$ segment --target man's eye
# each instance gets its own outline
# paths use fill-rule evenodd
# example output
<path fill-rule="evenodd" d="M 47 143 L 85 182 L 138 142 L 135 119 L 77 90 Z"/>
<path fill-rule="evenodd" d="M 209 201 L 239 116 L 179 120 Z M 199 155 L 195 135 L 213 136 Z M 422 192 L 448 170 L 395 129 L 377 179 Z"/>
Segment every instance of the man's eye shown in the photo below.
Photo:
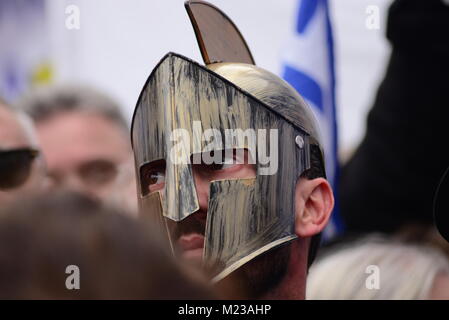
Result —
<path fill-rule="evenodd" d="M 210 170 L 224 170 L 232 167 L 238 164 L 235 159 L 235 157 L 231 155 L 232 156 L 223 156 L 221 161 L 218 163 L 214 163 L 208 166 Z"/>
<path fill-rule="evenodd" d="M 202 165 L 206 167 L 207 167 L 208 170 L 213 171 L 223 170 L 234 166 L 236 164 L 223 164 L 225 163 L 218 164 L 212 163 L 214 164 L 206 165 Z"/>
<path fill-rule="evenodd" d="M 244 164 L 246 157 L 246 151 L 243 149 L 233 149 L 235 150 L 212 151 L 208 153 L 202 153 L 201 166 L 205 169 L 212 171 L 225 170 L 233 167 L 239 164 Z"/>
<path fill-rule="evenodd" d="M 155 191 L 162 189 L 162 186 L 165 182 L 165 171 L 166 169 L 165 160 L 158 160 L 151 162 L 144 165 L 140 168 L 141 178 L 141 185 L 142 195 L 146 195 Z"/>
<path fill-rule="evenodd" d="M 149 185 L 153 185 L 158 184 L 165 182 L 165 173 L 153 171 L 154 172 L 149 172 L 147 175 L 147 181 Z"/>
<path fill-rule="evenodd" d="M 97 160 L 81 165 L 78 171 L 79 175 L 85 183 L 93 186 L 95 185 L 99 186 L 101 185 L 105 185 L 113 181 L 117 174 L 117 168 L 115 164 L 111 162 L 104 160 Z"/>

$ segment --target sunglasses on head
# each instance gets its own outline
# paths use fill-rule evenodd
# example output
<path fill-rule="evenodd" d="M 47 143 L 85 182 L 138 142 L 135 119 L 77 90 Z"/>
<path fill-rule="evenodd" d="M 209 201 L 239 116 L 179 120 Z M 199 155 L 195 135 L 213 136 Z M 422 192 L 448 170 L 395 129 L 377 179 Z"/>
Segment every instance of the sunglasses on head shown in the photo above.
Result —
<path fill-rule="evenodd" d="M 0 191 L 3 191 L 13 189 L 19 187 L 25 183 L 30 176 L 32 164 L 34 159 L 39 155 L 39 151 L 34 149 L 28 148 L 19 148 L 21 149 L 0 150 Z"/>

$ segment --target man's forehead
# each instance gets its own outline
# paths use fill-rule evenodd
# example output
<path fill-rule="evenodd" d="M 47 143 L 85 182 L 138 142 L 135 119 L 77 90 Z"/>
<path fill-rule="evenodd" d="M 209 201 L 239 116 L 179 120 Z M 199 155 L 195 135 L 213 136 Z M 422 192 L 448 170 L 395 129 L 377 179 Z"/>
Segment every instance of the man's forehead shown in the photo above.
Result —
<path fill-rule="evenodd" d="M 128 141 L 128 132 L 126 131 L 115 122 L 108 118 L 104 115 L 96 112 L 82 111 L 60 111 L 44 119 L 37 122 L 36 126 L 41 133 L 47 132 L 52 134 L 56 131 L 67 135 L 72 135 L 76 137 L 86 137 L 90 139 L 94 138 L 101 139 L 105 138 L 110 139 L 111 135 L 119 137 L 124 137 Z"/>
<path fill-rule="evenodd" d="M 49 168 L 53 170 L 72 170 L 82 164 L 99 160 L 108 160 L 114 162 L 120 162 L 127 158 L 131 151 L 127 134 L 124 134 L 123 129 L 102 115 L 96 113 L 80 112 L 61 112 L 37 123 L 37 132 L 40 139 L 40 144 Z"/>

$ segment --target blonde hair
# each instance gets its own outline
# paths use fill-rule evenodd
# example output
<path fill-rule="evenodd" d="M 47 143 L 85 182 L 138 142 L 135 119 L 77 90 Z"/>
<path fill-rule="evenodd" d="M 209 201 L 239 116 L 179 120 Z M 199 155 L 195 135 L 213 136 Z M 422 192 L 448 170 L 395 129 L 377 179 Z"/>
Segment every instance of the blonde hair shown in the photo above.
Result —
<path fill-rule="evenodd" d="M 424 299 L 428 298 L 436 276 L 441 273 L 449 273 L 449 264 L 445 256 L 435 249 L 427 246 L 407 244 L 376 235 L 369 237 L 331 253 L 318 260 L 311 268 L 307 284 L 307 299 L 334 299 L 339 300 L 343 299 L 356 300 L 362 299 L 375 300 L 405 300 Z M 377 288 L 370 287 L 367 283 L 373 269 L 378 270 L 379 284 Z"/>

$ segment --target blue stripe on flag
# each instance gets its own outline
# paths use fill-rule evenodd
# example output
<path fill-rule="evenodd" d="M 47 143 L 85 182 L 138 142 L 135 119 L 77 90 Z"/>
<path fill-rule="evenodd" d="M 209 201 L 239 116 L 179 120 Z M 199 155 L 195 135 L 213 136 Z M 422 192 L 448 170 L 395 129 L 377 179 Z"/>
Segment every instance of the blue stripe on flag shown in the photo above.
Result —
<path fill-rule="evenodd" d="M 293 68 L 285 64 L 283 72 L 283 78 L 288 82 L 300 93 L 302 97 L 310 101 L 323 113 L 323 100 L 321 87 L 319 85 L 314 79 L 299 70 Z"/>
<path fill-rule="evenodd" d="M 324 1 L 324 4 L 326 12 L 326 22 L 327 40 L 328 46 L 331 83 L 332 106 L 333 132 L 333 147 L 332 160 L 335 165 L 335 170 L 333 182 L 333 189 L 335 201 L 334 208 L 332 215 L 332 221 L 335 225 L 338 233 L 340 234 L 344 232 L 345 228 L 340 213 L 339 188 L 340 168 L 338 158 L 338 140 L 337 119 L 336 112 L 335 89 L 335 67 L 334 46 L 334 42 L 331 21 L 329 11 L 329 6 L 328 1 Z"/>
<path fill-rule="evenodd" d="M 299 7 L 298 18 L 296 27 L 296 31 L 300 34 L 304 32 L 309 22 L 314 15 L 316 11 L 318 5 L 318 1 L 316 0 L 312 0 L 314 1 L 301 1 L 301 5 Z"/>

